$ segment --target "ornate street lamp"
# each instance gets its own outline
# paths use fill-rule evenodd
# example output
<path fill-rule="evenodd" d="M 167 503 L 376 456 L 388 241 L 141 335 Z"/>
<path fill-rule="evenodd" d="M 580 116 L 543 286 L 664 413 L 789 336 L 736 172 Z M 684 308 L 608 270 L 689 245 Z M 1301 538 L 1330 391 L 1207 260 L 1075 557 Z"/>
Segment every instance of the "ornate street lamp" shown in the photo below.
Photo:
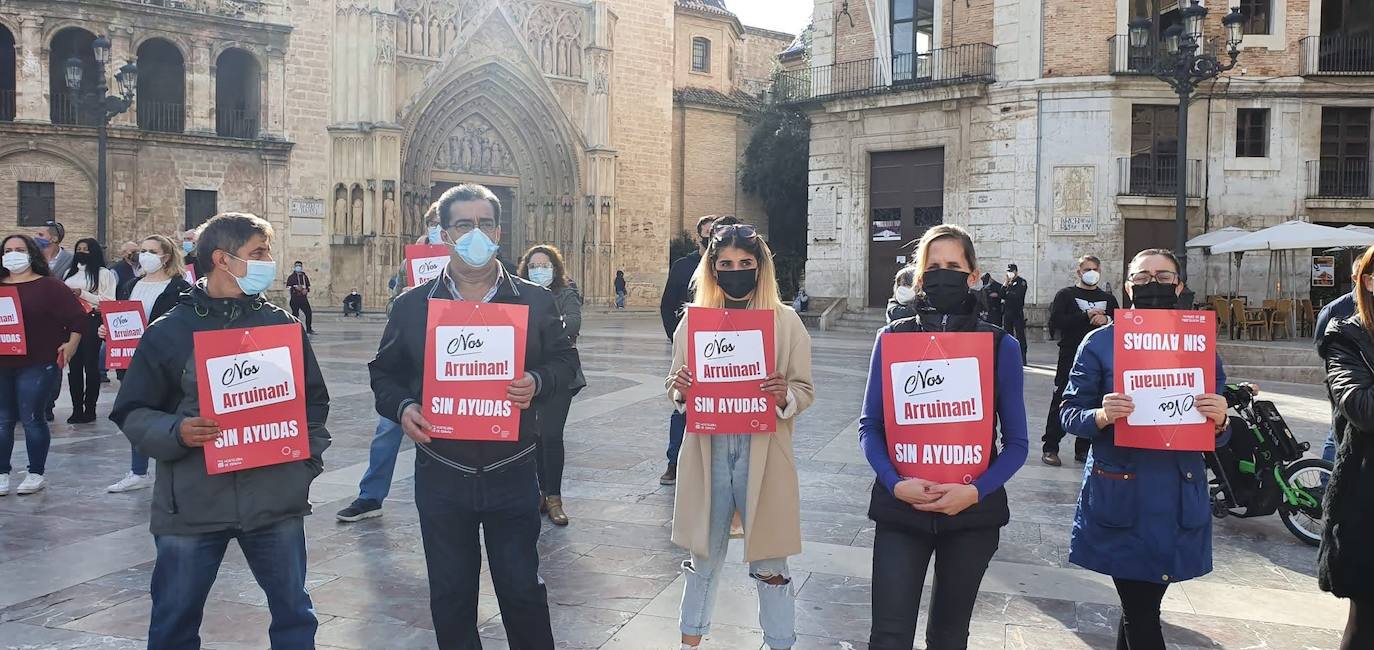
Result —
<path fill-rule="evenodd" d="M 1226 34 L 1228 60 L 1224 63 L 1215 55 L 1206 52 L 1204 37 L 1204 23 L 1209 11 L 1196 0 L 1182 10 L 1182 24 L 1176 24 L 1164 30 L 1159 43 L 1152 43 L 1152 24 L 1149 18 L 1136 18 L 1129 23 L 1129 44 L 1138 52 L 1148 53 L 1151 48 L 1158 48 L 1155 56 L 1144 59 L 1154 61 L 1152 74 L 1170 85 L 1179 97 L 1178 112 L 1178 139 L 1176 193 L 1175 253 L 1179 256 L 1181 279 L 1186 280 L 1187 203 L 1187 170 L 1188 110 L 1191 97 L 1200 83 L 1217 77 L 1236 66 L 1243 33 L 1243 16 L 1238 8 L 1233 8 L 1222 21 Z M 1183 297 L 1191 304 L 1191 289 Z"/>
<path fill-rule="evenodd" d="M 132 104 L 137 86 L 137 64 L 131 60 L 122 65 L 115 75 L 119 96 L 108 96 L 107 68 L 111 59 L 111 41 L 103 34 L 93 41 L 92 50 L 96 68 L 95 86 L 89 93 L 80 93 L 84 75 L 84 64 L 77 56 L 70 57 L 66 63 L 66 85 L 77 97 L 78 114 L 86 113 L 95 118 L 98 134 L 97 221 L 97 240 L 104 246 L 108 246 L 107 236 L 108 220 L 108 184 L 107 161 L 108 125 L 114 117 L 128 111 Z"/>

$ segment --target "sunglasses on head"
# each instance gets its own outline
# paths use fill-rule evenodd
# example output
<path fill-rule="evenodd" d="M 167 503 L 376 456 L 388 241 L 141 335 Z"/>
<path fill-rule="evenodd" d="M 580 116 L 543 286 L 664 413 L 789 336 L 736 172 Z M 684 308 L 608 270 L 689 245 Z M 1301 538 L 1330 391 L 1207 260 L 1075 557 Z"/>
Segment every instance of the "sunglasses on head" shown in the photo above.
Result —
<path fill-rule="evenodd" d="M 719 241 L 731 236 L 736 236 L 744 238 L 753 238 L 758 236 L 757 230 L 754 226 L 746 224 L 726 224 L 728 225 L 715 226 L 712 231 L 713 239 Z"/>

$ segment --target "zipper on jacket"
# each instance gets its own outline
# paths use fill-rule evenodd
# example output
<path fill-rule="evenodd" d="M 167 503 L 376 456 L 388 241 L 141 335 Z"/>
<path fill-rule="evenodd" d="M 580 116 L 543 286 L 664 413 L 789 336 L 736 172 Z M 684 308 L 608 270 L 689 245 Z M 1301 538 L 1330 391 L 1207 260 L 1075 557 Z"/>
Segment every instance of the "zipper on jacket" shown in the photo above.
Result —
<path fill-rule="evenodd" d="M 176 504 L 175 485 L 174 477 L 175 473 L 174 467 L 172 463 L 167 463 L 167 469 L 169 489 L 169 494 L 170 504 L 168 510 L 169 514 L 178 514 L 178 509 Z"/>

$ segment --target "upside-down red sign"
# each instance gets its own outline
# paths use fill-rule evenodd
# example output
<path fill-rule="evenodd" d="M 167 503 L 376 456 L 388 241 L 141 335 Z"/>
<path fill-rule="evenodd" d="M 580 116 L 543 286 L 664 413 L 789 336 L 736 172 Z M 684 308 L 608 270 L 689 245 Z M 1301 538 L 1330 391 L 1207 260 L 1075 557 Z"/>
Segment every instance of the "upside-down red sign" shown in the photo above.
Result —
<path fill-rule="evenodd" d="M 449 261 L 450 247 L 445 245 L 423 244 L 412 244 L 405 247 L 408 287 L 414 287 L 422 285 L 439 276 Z"/>
<path fill-rule="evenodd" d="M 994 335 L 986 332 L 933 333 L 927 332 L 885 333 L 881 339 L 885 431 L 889 457 L 902 478 L 918 478 L 939 483 L 971 483 L 987 469 L 994 442 Z"/>
<path fill-rule="evenodd" d="M 24 327 L 22 307 L 17 288 L 10 286 L 0 286 L 0 356 L 22 356 L 27 354 L 26 337 Z"/>
<path fill-rule="evenodd" d="M 1215 392 L 1216 374 L 1215 321 L 1213 312 L 1176 310 L 1126 310 L 1115 313 L 1114 330 L 1114 351 L 1115 391 L 1131 396 L 1134 410 L 1127 418 L 1116 421 L 1114 427 L 1115 444 L 1126 447 L 1182 451 L 1215 451 L 1215 427 L 1193 406 L 1197 396 Z"/>
<path fill-rule="evenodd" d="M 203 447 L 207 474 L 218 474 L 301 460 L 309 457 L 308 428 L 305 409 L 302 328 L 295 323 L 252 328 L 195 332 L 193 340 L 199 396 L 200 415 L 215 421 L 220 430 L 218 437 Z"/>
<path fill-rule="evenodd" d="M 507 397 L 510 384 L 524 375 L 525 349 L 529 311 L 526 305 L 431 300 L 429 304 L 422 405 L 422 415 L 431 425 L 432 438 L 516 442 L 519 438 L 521 414 Z"/>
<path fill-rule="evenodd" d="M 762 384 L 775 369 L 775 313 L 771 310 L 724 309 L 688 307 L 687 312 L 687 352 L 693 383 L 687 398 L 687 432 L 702 434 L 723 434 L 771 433 L 776 431 L 777 414 L 773 397 L 762 391 Z"/>
<path fill-rule="evenodd" d="M 146 321 L 141 301 L 102 301 L 100 305 L 107 336 L 105 341 L 106 353 L 106 366 L 110 369 L 120 370 L 127 369 L 146 327 Z"/>

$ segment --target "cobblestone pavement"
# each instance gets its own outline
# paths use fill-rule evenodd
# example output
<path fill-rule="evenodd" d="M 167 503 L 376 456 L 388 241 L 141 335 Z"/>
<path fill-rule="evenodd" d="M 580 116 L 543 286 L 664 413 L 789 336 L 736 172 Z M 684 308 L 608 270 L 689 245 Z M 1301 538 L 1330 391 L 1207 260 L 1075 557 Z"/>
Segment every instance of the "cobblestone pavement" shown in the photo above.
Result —
<path fill-rule="evenodd" d="M 564 490 L 571 527 L 545 527 L 540 546 L 559 648 L 677 649 L 677 607 L 683 584 L 678 565 L 685 555 L 668 542 L 673 489 L 661 487 L 668 409 L 660 388 L 670 351 L 657 320 L 644 315 L 589 316 L 580 346 L 590 385 L 574 406 L 568 427 L 568 465 Z M 45 492 L 0 498 L 0 645 L 9 648 L 142 648 L 150 604 L 148 593 L 154 550 L 147 526 L 149 491 L 110 495 L 104 489 L 128 471 L 128 443 L 109 421 L 74 427 L 62 424 L 69 411 L 60 407 Z M 317 640 L 323 647 L 360 648 L 433 648 L 425 572 L 412 489 L 413 448 L 405 447 L 384 517 L 346 526 L 332 516 L 354 496 L 376 420 L 365 367 L 380 334 L 381 322 L 320 318 L 315 345 L 333 397 L 330 425 L 334 440 L 311 496 L 317 514 L 308 518 L 309 584 L 321 623 Z M 804 553 L 791 561 L 797 593 L 798 648 L 864 648 L 869 627 L 872 526 L 865 516 L 871 473 L 857 448 L 857 418 L 871 337 L 854 334 L 816 334 L 814 341 L 816 404 L 798 423 L 795 442 L 801 485 Z M 972 648 L 1112 648 L 1118 612 L 1109 579 L 1068 565 L 1067 545 L 1082 468 L 1042 466 L 1034 457 L 1009 485 L 1013 518 L 982 588 L 972 627 Z M 1172 587 L 1165 602 L 1166 636 L 1174 648 L 1335 648 L 1345 616 L 1345 604 L 1317 591 L 1314 550 L 1295 541 L 1277 518 L 1219 521 L 1215 528 L 1215 571 L 1207 577 Z M 269 619 L 265 600 L 233 545 L 206 608 L 203 636 L 207 648 L 263 648 Z M 735 544 L 715 613 L 715 625 L 703 648 L 760 648 L 754 590 Z M 1303 439 L 1319 446 L 1330 419 L 1320 387 L 1270 384 L 1265 389 Z M 1026 387 L 1034 453 L 1051 393 L 1054 350 L 1033 343 Z M 481 614 L 485 648 L 507 648 L 490 580 L 483 579 Z M 118 383 L 104 387 L 101 411 L 107 412 Z M 24 467 L 23 443 L 17 444 L 13 464 Z"/>

